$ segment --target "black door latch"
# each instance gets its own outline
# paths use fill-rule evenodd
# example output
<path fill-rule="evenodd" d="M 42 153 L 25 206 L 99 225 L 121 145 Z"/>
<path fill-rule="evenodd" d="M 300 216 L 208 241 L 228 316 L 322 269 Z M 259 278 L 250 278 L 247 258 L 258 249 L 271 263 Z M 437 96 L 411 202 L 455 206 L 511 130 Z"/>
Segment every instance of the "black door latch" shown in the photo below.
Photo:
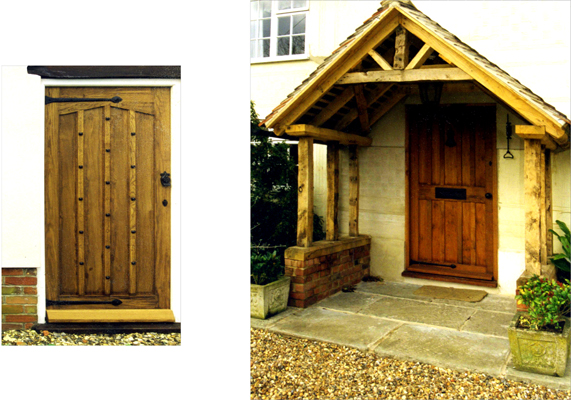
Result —
<path fill-rule="evenodd" d="M 170 187 L 171 185 L 171 181 L 170 174 L 165 171 L 166 172 L 161 173 L 161 183 L 163 187 Z"/>

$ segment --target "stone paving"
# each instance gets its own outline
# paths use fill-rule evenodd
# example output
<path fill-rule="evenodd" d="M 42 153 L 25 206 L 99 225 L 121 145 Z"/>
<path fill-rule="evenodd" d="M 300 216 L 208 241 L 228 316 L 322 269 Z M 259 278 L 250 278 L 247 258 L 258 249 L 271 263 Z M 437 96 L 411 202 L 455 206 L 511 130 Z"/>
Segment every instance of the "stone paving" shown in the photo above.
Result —
<path fill-rule="evenodd" d="M 360 282 L 354 292 L 340 292 L 305 309 L 291 308 L 267 320 L 251 319 L 251 326 L 286 335 L 333 343 L 400 359 L 417 361 L 445 368 L 475 371 L 509 379 L 535 383 L 557 389 L 570 390 L 570 362 L 564 377 L 552 377 L 515 370 L 511 362 L 507 328 L 517 308 L 513 297 L 488 294 L 482 301 L 474 303 L 452 300 L 427 298 L 413 293 L 420 285 L 389 282 Z"/>

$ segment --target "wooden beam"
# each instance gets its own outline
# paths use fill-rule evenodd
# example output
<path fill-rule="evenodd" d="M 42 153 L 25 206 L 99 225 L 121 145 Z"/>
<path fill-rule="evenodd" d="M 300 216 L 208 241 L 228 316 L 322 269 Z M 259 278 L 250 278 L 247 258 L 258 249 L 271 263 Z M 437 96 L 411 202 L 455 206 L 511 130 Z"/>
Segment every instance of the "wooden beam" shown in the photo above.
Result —
<path fill-rule="evenodd" d="M 447 62 L 455 65 L 465 71 L 469 71 L 471 76 L 486 88 L 499 97 L 510 107 L 534 125 L 545 125 L 547 131 L 559 145 L 564 145 L 570 140 L 562 125 L 536 105 L 530 102 L 514 90 L 509 84 L 498 79 L 492 73 L 479 66 L 467 56 L 463 54 L 459 51 L 450 43 L 431 32 L 415 20 L 404 15 L 401 23 L 408 31 L 429 45 Z M 401 11 L 406 14 L 406 10 Z"/>
<path fill-rule="evenodd" d="M 399 25 L 396 30 L 395 47 L 395 52 L 393 66 L 394 70 L 403 70 L 408 63 L 409 51 L 409 41 L 406 29 Z"/>
<path fill-rule="evenodd" d="M 315 126 L 319 126 L 325 122 L 330 118 L 350 100 L 354 97 L 354 90 L 350 87 L 348 87 L 338 96 L 326 107 L 317 115 L 313 119 L 309 124 Z"/>
<path fill-rule="evenodd" d="M 393 70 L 392 66 L 378 53 L 374 50 L 373 49 L 368 52 L 368 53 L 377 63 L 383 70 Z"/>
<path fill-rule="evenodd" d="M 432 69 L 397 70 L 389 71 L 377 71 L 353 72 L 345 74 L 336 84 L 352 84 L 367 83 L 390 82 L 411 82 L 434 81 L 470 81 L 474 79 L 459 68 L 436 68 Z"/>
<path fill-rule="evenodd" d="M 327 144 L 327 198 L 326 231 L 326 240 L 333 241 L 337 241 L 339 238 L 338 215 L 339 191 L 339 145 L 335 142 Z"/>
<path fill-rule="evenodd" d="M 398 18 L 399 12 L 393 8 L 386 15 L 382 17 L 382 23 L 377 23 L 373 24 L 356 40 L 349 44 L 336 61 L 323 68 L 315 78 L 299 92 L 295 96 L 291 101 L 287 103 L 273 116 L 264 124 L 269 128 L 273 128 L 276 135 L 281 135 L 285 130 L 287 126 L 292 124 L 310 108 L 332 86 L 351 68 L 365 56 L 370 50 L 375 48 L 391 34 L 398 25 Z"/>
<path fill-rule="evenodd" d="M 354 237 L 359 235 L 358 225 L 359 203 L 359 175 L 358 152 L 357 146 L 351 145 L 349 148 L 349 236 Z"/>
<path fill-rule="evenodd" d="M 365 97 L 364 92 L 363 84 L 353 86 L 357 105 L 357 110 L 360 123 L 361 127 L 361 132 L 366 133 L 370 131 L 369 119 L 367 111 L 367 101 Z"/>
<path fill-rule="evenodd" d="M 299 139 L 298 150 L 298 210 L 297 233 L 297 246 L 304 247 L 310 247 L 312 242 L 313 232 L 313 142 L 312 138 L 303 137 Z"/>
<path fill-rule="evenodd" d="M 546 132 L 545 130 L 545 126 L 525 125 L 515 125 L 515 134 L 516 134 L 523 139 L 541 139 L 545 136 Z"/>
<path fill-rule="evenodd" d="M 551 151 L 547 150 L 545 152 L 545 181 L 546 223 L 547 236 L 546 239 L 546 248 L 548 257 L 553 255 L 553 234 L 548 231 L 553 228 L 552 201 L 552 180 L 551 157 Z"/>
<path fill-rule="evenodd" d="M 175 322 L 173 311 L 169 309 L 130 309 L 120 310 L 102 309 L 70 310 L 47 310 L 47 319 L 49 323 L 110 323 L 133 322 Z"/>
<path fill-rule="evenodd" d="M 298 137 L 303 138 L 312 138 L 328 142 L 329 141 L 339 142 L 341 144 L 347 145 L 370 146 L 372 142 L 371 138 L 361 136 L 324 128 L 317 127 L 310 125 L 301 124 L 297 125 L 291 125 L 287 127 L 285 132 L 289 135 Z"/>
<path fill-rule="evenodd" d="M 418 68 L 424 64 L 424 63 L 430 56 L 433 52 L 433 50 L 429 45 L 425 44 L 424 45 L 410 62 L 405 69 L 408 70 Z"/>
<path fill-rule="evenodd" d="M 547 159 L 549 150 L 546 150 L 544 145 L 541 145 L 540 164 L 540 183 L 541 187 L 540 198 L 540 235 L 541 245 L 540 249 L 541 275 L 551 279 L 556 279 L 556 275 L 555 266 L 548 261 L 548 248 L 547 237 L 549 233 L 548 230 L 548 210 L 547 187 L 546 182 L 547 178 L 546 174 L 547 166 Z"/>
<path fill-rule="evenodd" d="M 541 218 L 541 163 L 540 165 L 541 144 L 540 140 L 534 139 L 524 139 L 524 194 L 525 216 L 525 270 L 530 274 L 541 275 L 541 228 L 540 224 Z"/>
<path fill-rule="evenodd" d="M 394 84 L 388 83 L 389 84 L 380 85 L 371 92 L 366 96 L 367 102 L 367 108 L 376 101 L 388 91 Z M 352 108 L 349 113 L 342 118 L 335 127 L 335 130 L 342 130 L 347 127 L 350 123 L 358 117 L 358 110 Z M 371 125 L 370 121 L 368 125 Z"/>

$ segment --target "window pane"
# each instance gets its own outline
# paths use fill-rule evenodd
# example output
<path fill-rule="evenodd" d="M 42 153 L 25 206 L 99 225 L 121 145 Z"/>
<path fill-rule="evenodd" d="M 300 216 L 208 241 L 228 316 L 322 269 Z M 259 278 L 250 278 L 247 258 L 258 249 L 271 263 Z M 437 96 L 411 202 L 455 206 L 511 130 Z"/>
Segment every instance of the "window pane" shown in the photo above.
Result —
<path fill-rule="evenodd" d="M 271 17 L 271 1 L 262 1 L 260 4 L 260 17 L 262 18 L 266 18 Z"/>
<path fill-rule="evenodd" d="M 263 45 L 263 57 L 269 57 L 270 55 L 270 40 L 268 39 L 264 39 L 263 41 L 262 39 Z"/>
<path fill-rule="evenodd" d="M 298 36 L 293 36 L 292 39 L 292 54 L 304 54 L 305 52 L 305 35 L 300 35 Z"/>
<path fill-rule="evenodd" d="M 256 38 L 257 38 L 257 21 L 251 21 L 250 37 L 251 39 Z"/>
<path fill-rule="evenodd" d="M 258 41 L 252 40 L 250 43 L 250 56 L 251 58 L 255 58 L 257 57 L 256 52 L 256 42 Z"/>
<path fill-rule="evenodd" d="M 264 35 L 261 37 L 270 37 L 271 19 L 266 19 L 261 21 L 260 21 L 262 33 Z"/>
<path fill-rule="evenodd" d="M 306 8 L 307 6 L 307 1 L 305 0 L 294 0 L 293 3 L 293 8 Z"/>
<path fill-rule="evenodd" d="M 283 55 L 289 55 L 290 53 L 290 36 L 286 37 L 278 38 L 278 56 Z"/>
<path fill-rule="evenodd" d="M 279 1 L 278 6 L 278 10 L 283 10 L 290 9 L 291 7 L 291 1 L 289 0 L 285 1 Z"/>
<path fill-rule="evenodd" d="M 305 18 L 306 18 L 305 14 L 296 14 L 298 15 L 293 15 L 293 23 L 292 34 L 298 34 L 305 33 Z"/>
<path fill-rule="evenodd" d="M 290 22 L 291 18 L 292 17 L 288 16 L 286 17 L 282 17 L 278 18 L 278 36 L 287 35 L 291 34 L 290 33 Z"/>
<path fill-rule="evenodd" d="M 251 19 L 256 19 L 258 16 L 258 6 L 259 2 L 257 1 L 251 1 Z"/>

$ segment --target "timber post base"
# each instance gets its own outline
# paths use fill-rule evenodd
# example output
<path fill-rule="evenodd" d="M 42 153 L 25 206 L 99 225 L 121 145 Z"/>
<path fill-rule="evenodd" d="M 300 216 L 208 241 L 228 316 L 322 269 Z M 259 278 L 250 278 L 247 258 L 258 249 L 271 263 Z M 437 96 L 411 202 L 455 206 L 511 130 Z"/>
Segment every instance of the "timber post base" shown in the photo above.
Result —
<path fill-rule="evenodd" d="M 370 249 L 371 237 L 366 235 L 355 237 L 343 237 L 336 241 L 320 241 L 313 243 L 311 247 L 302 247 L 294 246 L 285 250 L 285 274 L 291 277 L 291 285 L 288 306 L 305 308 L 340 291 L 345 285 L 353 285 L 360 282 L 362 278 L 370 273 Z"/>

